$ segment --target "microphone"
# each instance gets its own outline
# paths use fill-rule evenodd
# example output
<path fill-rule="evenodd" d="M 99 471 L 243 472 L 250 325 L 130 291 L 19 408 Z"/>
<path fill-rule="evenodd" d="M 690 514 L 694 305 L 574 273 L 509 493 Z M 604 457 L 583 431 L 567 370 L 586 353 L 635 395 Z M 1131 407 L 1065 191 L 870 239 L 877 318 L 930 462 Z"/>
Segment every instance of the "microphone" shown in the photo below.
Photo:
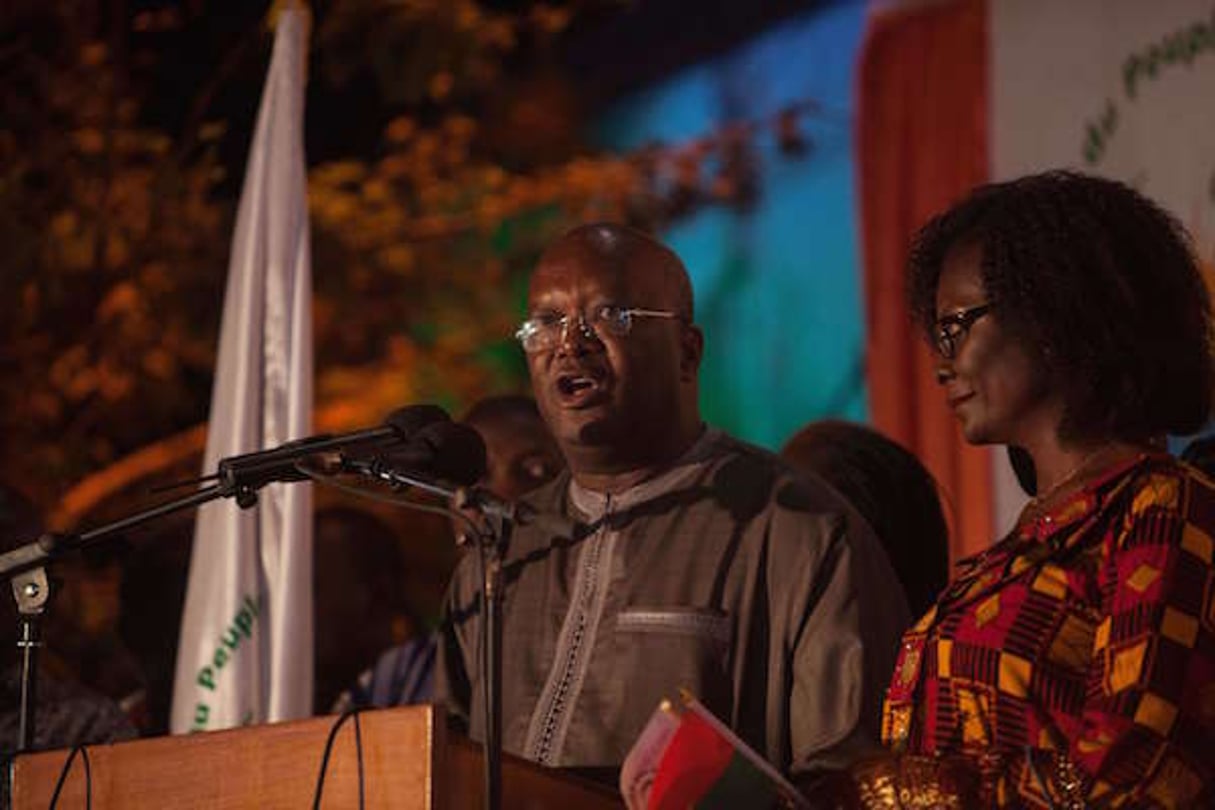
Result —
<path fill-rule="evenodd" d="M 415 433 L 404 445 L 369 459 L 353 459 L 345 456 L 341 462 L 346 469 L 373 476 L 394 485 L 416 485 L 419 479 L 426 481 L 441 481 L 459 486 L 470 486 L 486 475 L 486 446 L 477 431 L 465 425 L 444 420 L 428 425 Z"/>
<path fill-rule="evenodd" d="M 342 465 L 345 469 L 376 478 L 396 487 L 417 487 L 436 495 L 455 499 L 457 508 L 477 509 L 490 517 L 507 519 L 521 526 L 536 525 L 553 537 L 571 539 L 578 535 L 578 524 L 566 517 L 541 512 L 528 505 L 504 500 L 485 489 L 475 486 L 485 475 L 487 462 L 485 445 L 477 431 L 461 423 L 440 422 L 428 426 L 419 431 L 404 447 L 368 460 L 342 458 Z"/>
<path fill-rule="evenodd" d="M 308 476 L 297 468 L 298 462 L 310 456 L 322 453 L 341 452 L 371 448 L 377 449 L 402 444 L 429 426 L 439 424 L 451 424 L 449 415 L 439 406 L 425 404 L 407 406 L 392 412 L 381 426 L 338 435 L 322 434 L 292 441 L 275 448 L 233 456 L 220 460 L 217 468 L 221 495 L 228 495 L 259 489 L 268 483 L 306 480 Z"/>

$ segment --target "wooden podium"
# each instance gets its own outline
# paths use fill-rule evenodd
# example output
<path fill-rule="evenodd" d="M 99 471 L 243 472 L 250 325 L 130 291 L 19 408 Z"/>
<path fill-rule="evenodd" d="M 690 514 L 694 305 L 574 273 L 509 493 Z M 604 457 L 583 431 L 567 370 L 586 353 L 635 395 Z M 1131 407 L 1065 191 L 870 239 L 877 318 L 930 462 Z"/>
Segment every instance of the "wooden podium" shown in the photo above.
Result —
<path fill-rule="evenodd" d="M 324 746 L 337 717 L 323 717 L 300 721 L 88 747 L 92 808 L 130 810 L 173 808 L 312 808 Z M 441 707 L 412 706 L 363 712 L 359 717 L 366 809 L 471 810 L 483 806 L 484 780 L 480 745 L 448 732 Z M 597 810 L 624 806 L 618 794 L 606 787 L 505 754 L 502 770 L 504 808 Z M 69 751 L 61 750 L 19 756 L 13 765 L 12 804 L 13 810 L 46 810 Z M 334 739 L 323 788 L 322 808 L 356 808 L 360 805 L 354 719 L 349 718 Z M 87 773 L 78 754 L 65 781 L 58 808 L 85 807 Z"/>

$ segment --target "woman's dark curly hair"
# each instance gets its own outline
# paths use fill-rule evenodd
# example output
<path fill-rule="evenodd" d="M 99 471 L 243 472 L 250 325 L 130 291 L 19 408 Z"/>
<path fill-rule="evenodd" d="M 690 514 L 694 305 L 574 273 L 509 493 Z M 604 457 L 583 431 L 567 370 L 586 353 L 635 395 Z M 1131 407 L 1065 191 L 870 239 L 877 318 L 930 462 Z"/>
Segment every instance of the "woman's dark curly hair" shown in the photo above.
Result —
<path fill-rule="evenodd" d="M 1124 183 L 1067 171 L 1054 171 L 978 188 L 964 200 L 926 224 L 916 236 L 909 261 L 908 298 L 913 318 L 930 336 L 936 319 L 936 292 L 945 257 L 957 246 L 980 245 L 982 282 L 1001 327 L 1019 339 L 1041 363 L 1052 385 L 1062 393 L 1065 409 L 1059 435 L 1064 439 L 1113 437 L 1140 440 L 1165 433 L 1184 434 L 1198 431 L 1209 417 L 1213 381 L 1210 302 L 1186 231 L 1170 214 Z"/>

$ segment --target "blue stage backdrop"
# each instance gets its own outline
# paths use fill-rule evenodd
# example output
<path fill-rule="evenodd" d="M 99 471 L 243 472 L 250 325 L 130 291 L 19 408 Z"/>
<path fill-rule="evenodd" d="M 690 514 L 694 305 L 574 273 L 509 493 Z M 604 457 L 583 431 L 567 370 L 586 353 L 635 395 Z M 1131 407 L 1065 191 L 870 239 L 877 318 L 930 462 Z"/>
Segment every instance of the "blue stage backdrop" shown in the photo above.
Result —
<path fill-rule="evenodd" d="M 864 331 L 860 279 L 852 133 L 854 72 L 863 31 L 864 3 L 838 3 L 791 19 L 710 62 L 696 65 L 616 103 L 596 124 L 595 141 L 606 147 L 631 150 L 651 141 L 682 142 L 715 131 L 726 121 L 771 120 L 782 107 L 809 99 L 822 106 L 820 113 L 801 116 L 801 129 L 811 146 L 800 158 L 781 153 L 771 129 L 756 138 L 761 197 L 747 214 L 711 207 L 678 223 L 664 235 L 688 266 L 696 293 L 697 319 L 706 333 L 707 349 L 702 373 L 702 405 L 707 420 L 748 440 L 775 450 L 805 422 L 829 416 L 861 421 L 867 417 L 863 369 Z"/>

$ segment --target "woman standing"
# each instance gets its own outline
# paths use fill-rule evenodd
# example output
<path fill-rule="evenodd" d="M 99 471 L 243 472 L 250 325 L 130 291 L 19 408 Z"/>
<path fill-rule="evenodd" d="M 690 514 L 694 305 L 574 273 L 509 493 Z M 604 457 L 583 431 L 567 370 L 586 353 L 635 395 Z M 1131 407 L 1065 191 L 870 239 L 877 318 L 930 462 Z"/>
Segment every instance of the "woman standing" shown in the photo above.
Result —
<path fill-rule="evenodd" d="M 935 605 L 905 636 L 887 697 L 883 735 L 893 754 L 856 766 L 850 788 L 859 804 L 872 807 L 927 806 L 1214 806 L 1215 715 L 1215 484 L 1162 451 L 1164 434 L 1189 434 L 1204 426 L 1210 412 L 1212 381 L 1210 305 L 1187 236 L 1170 215 L 1124 184 L 1073 173 L 1054 172 L 984 187 L 922 229 L 912 253 L 909 282 L 910 307 L 938 352 L 937 378 L 968 442 L 1017 446 L 1032 458 L 1039 488 L 1010 535 L 966 562 Z"/>

